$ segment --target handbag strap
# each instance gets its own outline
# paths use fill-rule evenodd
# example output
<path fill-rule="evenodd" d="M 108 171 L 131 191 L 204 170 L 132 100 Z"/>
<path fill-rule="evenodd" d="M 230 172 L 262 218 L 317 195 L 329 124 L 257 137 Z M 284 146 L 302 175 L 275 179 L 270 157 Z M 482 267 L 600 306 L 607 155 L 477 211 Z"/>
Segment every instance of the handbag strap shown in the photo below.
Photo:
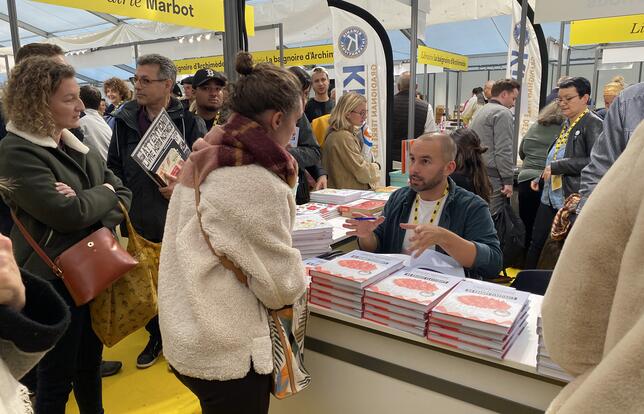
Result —
<path fill-rule="evenodd" d="M 62 279 L 64 279 L 62 269 L 53 262 L 34 239 L 32 237 L 26 229 L 15 213 L 14 209 L 12 207 L 11 212 L 12 218 L 19 230 L 28 243 L 38 255 L 53 272 L 56 276 Z"/>
<path fill-rule="evenodd" d="M 234 273 L 239 282 L 248 287 L 248 282 L 247 277 L 240 268 L 224 255 L 218 254 L 211 243 L 210 239 L 203 226 L 201 213 L 199 208 L 201 197 L 200 185 L 199 185 L 197 169 L 195 167 L 194 172 L 194 185 L 195 191 L 196 211 L 200 228 L 206 242 L 211 251 L 220 261 L 223 266 Z"/>

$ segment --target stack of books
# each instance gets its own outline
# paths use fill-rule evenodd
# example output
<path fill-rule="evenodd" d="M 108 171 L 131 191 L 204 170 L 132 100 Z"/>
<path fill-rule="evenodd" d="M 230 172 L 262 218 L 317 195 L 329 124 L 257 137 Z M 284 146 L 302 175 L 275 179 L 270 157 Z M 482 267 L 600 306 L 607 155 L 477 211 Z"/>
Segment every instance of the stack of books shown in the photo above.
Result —
<path fill-rule="evenodd" d="M 373 200 L 361 199 L 350 203 L 338 206 L 339 213 L 344 217 L 352 218 L 355 213 L 363 214 L 369 216 L 373 216 L 379 214 L 383 209 L 387 201 L 377 200 Z"/>
<path fill-rule="evenodd" d="M 529 293 L 520 291 L 507 287 L 484 282 L 465 280 L 444 297 L 432 310 L 430 314 L 427 338 L 432 342 L 472 352 L 494 358 L 503 359 L 517 338 L 527 325 L 527 320 L 529 304 Z"/>
<path fill-rule="evenodd" d="M 364 318 L 397 329 L 420 336 L 425 336 L 427 332 L 428 316 L 430 311 L 442 298 L 446 294 L 460 282 L 464 279 L 417 268 L 405 268 L 365 288 L 364 305 Z"/>
<path fill-rule="evenodd" d="M 323 219 L 328 220 L 335 218 L 340 216 L 337 205 L 331 204 L 326 204 L 320 203 L 310 202 L 296 206 L 296 215 L 301 215 L 316 214 L 320 215 Z"/>
<path fill-rule="evenodd" d="M 310 201 L 315 202 L 329 204 L 346 204 L 360 199 L 365 192 L 361 190 L 354 190 L 332 189 L 328 188 L 323 190 L 315 191 L 310 193 Z"/>
<path fill-rule="evenodd" d="M 318 215 L 311 214 L 311 215 L 296 216 L 292 236 L 292 243 L 293 247 L 299 250 L 303 259 L 314 257 L 324 253 L 330 252 L 333 238 L 333 229 L 332 225 Z"/>
<path fill-rule="evenodd" d="M 391 192 L 368 192 L 363 195 L 363 199 L 368 200 L 374 200 L 387 202 L 393 193 Z"/>
<path fill-rule="evenodd" d="M 573 381 L 573 377 L 562 369 L 559 365 L 552 361 L 543 341 L 543 331 L 541 317 L 540 315 L 537 320 L 538 347 L 537 358 L 537 372 L 544 375 L 548 376 L 567 382 Z"/>
<path fill-rule="evenodd" d="M 312 268 L 310 274 L 312 278 L 310 299 L 311 303 L 359 318 L 362 318 L 364 288 L 369 285 L 380 280 L 403 267 L 403 259 L 359 251 L 354 251 Z"/>
<path fill-rule="evenodd" d="M 323 264 L 327 262 L 327 260 L 315 257 L 311 258 L 305 259 L 304 258 L 303 263 L 305 271 L 305 278 L 307 293 L 307 298 L 310 298 L 310 287 L 311 281 L 310 270 L 315 267 L 319 265 Z"/>

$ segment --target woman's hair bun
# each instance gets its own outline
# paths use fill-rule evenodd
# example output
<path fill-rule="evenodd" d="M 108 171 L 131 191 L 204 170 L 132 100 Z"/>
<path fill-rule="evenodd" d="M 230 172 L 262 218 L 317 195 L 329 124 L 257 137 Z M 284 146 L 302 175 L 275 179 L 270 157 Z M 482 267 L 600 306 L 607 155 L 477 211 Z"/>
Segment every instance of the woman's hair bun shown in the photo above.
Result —
<path fill-rule="evenodd" d="M 625 86 L 625 78 L 622 76 L 618 76 L 620 75 L 613 77 L 610 82 L 619 84 L 623 86 Z"/>
<path fill-rule="evenodd" d="M 239 74 L 244 75 L 248 75 L 252 73 L 253 69 L 253 59 L 251 54 L 247 52 L 242 52 L 237 53 L 236 60 L 236 70 Z"/>

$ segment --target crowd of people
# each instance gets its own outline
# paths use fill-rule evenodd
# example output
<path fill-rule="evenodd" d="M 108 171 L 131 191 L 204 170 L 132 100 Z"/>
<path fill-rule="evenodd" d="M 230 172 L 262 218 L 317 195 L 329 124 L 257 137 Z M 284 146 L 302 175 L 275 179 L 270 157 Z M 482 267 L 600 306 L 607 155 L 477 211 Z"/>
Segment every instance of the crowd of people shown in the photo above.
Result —
<path fill-rule="evenodd" d="M 11 238 L 0 237 L 0 305 L 0 319 L 19 329 L 32 329 L 40 339 L 32 342 L 18 331 L 0 329 L 0 343 L 9 342 L 15 354 L 0 352 L 2 361 L 21 353 L 0 376 L 13 379 L 1 384 L 21 391 L 3 405 L 14 407 L 30 405 L 17 378 L 35 395 L 35 413 L 63 414 L 72 389 L 82 414 L 103 413 L 101 377 L 118 372 L 121 361 L 102 361 L 102 344 L 92 328 L 88 305 L 77 305 L 63 282 L 34 251 L 25 234 L 33 238 L 47 256 L 54 258 L 102 226 L 115 230 L 124 220 L 121 205 L 128 210 L 134 229 L 149 242 L 162 243 L 159 272 L 159 314 L 146 325 L 150 339 L 135 361 L 141 370 L 155 364 L 162 351 L 176 377 L 199 398 L 203 412 L 268 412 L 272 355 L 265 309 L 278 309 L 293 302 L 305 292 L 304 271 L 299 251 L 292 247 L 290 233 L 297 204 L 308 203 L 311 191 L 327 188 L 375 190 L 386 171 L 373 157 L 366 122 L 368 111 L 366 97 L 352 91 L 335 99 L 327 70 L 320 67 L 309 72 L 296 66 L 285 70 L 269 64 L 254 64 L 249 53 L 240 52 L 236 64 L 239 80 L 234 82 L 215 70 L 203 69 L 177 83 L 177 68 L 169 58 L 156 54 L 139 56 L 131 85 L 116 77 L 105 81 L 103 91 L 89 85 L 78 87 L 75 70 L 65 62 L 63 51 L 55 45 L 34 43 L 21 48 L 4 89 L 2 104 L 6 133 L 0 141 L 0 190 L 6 203 L 2 215 L 2 232 Z M 513 159 L 514 107 L 520 86 L 515 80 L 501 79 L 474 89 L 463 110 L 466 126 L 448 134 L 438 132 L 432 106 L 416 98 L 414 132 L 407 132 L 409 96 L 414 86 L 409 73 L 402 73 L 394 101 L 394 159 L 399 159 L 402 139 L 416 138 L 410 152 L 409 185 L 394 192 L 379 218 L 356 217 L 345 224 L 363 251 L 418 255 L 430 248 L 449 255 L 464 267 L 469 278 L 495 279 L 504 268 L 504 250 L 494 220 L 509 205 L 517 182 L 519 215 L 525 227 L 525 268 L 534 269 L 557 260 L 559 252 L 543 249 L 556 227 L 568 230 L 598 182 L 619 157 L 644 115 L 644 83 L 626 87 L 622 78 L 613 79 L 604 89 L 605 112 L 590 109 L 591 83 L 583 77 L 561 78 L 554 97 L 525 136 L 518 151 L 523 162 L 516 178 Z M 130 156 L 157 116 L 165 110 L 192 153 L 177 175 L 165 174 L 168 185 L 160 188 Z M 239 282 L 231 265 L 246 276 L 245 284 Z"/>

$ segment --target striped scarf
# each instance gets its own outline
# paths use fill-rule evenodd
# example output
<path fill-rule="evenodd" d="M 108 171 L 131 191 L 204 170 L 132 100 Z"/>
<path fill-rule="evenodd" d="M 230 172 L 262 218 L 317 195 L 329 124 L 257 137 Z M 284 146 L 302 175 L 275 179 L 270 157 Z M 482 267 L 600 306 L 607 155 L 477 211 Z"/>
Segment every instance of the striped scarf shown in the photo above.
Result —
<path fill-rule="evenodd" d="M 180 179 L 180 183 L 194 189 L 196 175 L 199 186 L 210 173 L 217 168 L 249 165 L 254 164 L 261 166 L 274 173 L 288 185 L 292 188 L 296 185 L 298 168 L 297 163 L 285 148 L 281 147 L 270 138 L 263 127 L 254 121 L 234 112 L 225 125 L 213 127 L 205 137 L 197 140 L 193 146 L 193 151 L 183 167 Z"/>

